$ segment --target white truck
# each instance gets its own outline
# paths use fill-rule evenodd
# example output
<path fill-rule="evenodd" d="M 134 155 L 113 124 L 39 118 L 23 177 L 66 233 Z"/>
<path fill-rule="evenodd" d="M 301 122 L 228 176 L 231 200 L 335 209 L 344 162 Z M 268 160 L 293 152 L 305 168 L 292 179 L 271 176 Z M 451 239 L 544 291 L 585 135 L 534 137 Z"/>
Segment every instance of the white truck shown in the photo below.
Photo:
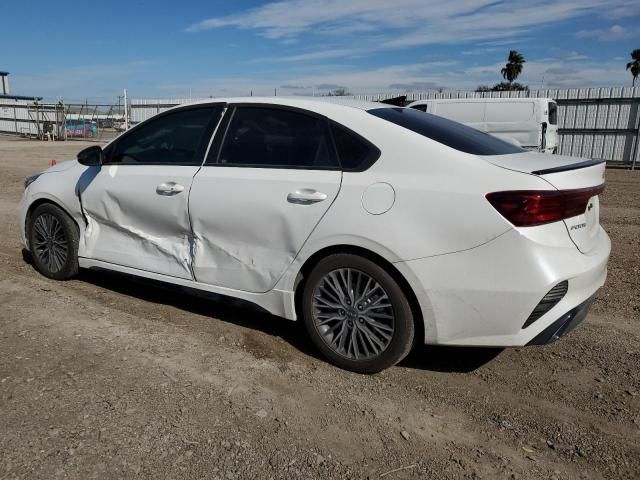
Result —
<path fill-rule="evenodd" d="M 557 104 L 552 98 L 468 98 L 464 99 L 442 99 L 420 100 L 410 103 L 408 107 L 441 116 L 464 124 L 518 145 L 526 149 L 549 153 L 556 153 L 558 149 Z"/>

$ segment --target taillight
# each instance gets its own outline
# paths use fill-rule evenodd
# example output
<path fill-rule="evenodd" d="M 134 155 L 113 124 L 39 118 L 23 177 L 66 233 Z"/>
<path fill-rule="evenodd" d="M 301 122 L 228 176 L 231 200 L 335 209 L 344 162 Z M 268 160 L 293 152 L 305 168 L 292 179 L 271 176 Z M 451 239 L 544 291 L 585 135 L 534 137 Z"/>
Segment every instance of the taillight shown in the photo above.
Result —
<path fill-rule="evenodd" d="M 486 198 L 496 210 L 512 224 L 519 227 L 540 225 L 555 222 L 583 214 L 586 210 L 589 199 L 600 194 L 604 191 L 604 184 L 595 187 L 557 191 L 553 190 L 546 190 L 534 191 L 528 190 L 487 193 Z"/>

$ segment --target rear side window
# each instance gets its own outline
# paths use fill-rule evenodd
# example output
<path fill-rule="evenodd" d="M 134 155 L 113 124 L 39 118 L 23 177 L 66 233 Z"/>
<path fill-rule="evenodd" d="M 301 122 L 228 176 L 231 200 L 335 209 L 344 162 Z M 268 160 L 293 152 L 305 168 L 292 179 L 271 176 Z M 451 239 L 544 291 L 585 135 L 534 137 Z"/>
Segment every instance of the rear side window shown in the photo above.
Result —
<path fill-rule="evenodd" d="M 164 114 L 132 130 L 121 137 L 110 151 L 109 163 L 136 164 L 161 164 L 198 165 L 202 163 L 204 148 L 208 142 L 210 134 L 222 111 L 222 106 L 213 106 L 204 108 L 181 109 Z"/>
<path fill-rule="evenodd" d="M 408 129 L 423 136 L 462 152 L 477 155 L 501 155 L 526 152 L 521 148 L 475 129 L 453 121 L 432 114 L 419 112 L 409 108 L 380 108 L 367 111 L 372 115 Z"/>
<path fill-rule="evenodd" d="M 343 170 L 352 171 L 363 171 L 374 163 L 380 155 L 380 151 L 374 146 L 367 141 L 355 134 L 340 126 L 333 124 L 332 130 L 339 159 Z"/>
<path fill-rule="evenodd" d="M 549 124 L 553 125 L 557 125 L 557 115 L 558 117 L 557 108 L 557 103 L 553 102 L 549 102 L 548 108 L 549 110 Z"/>
<path fill-rule="evenodd" d="M 331 141 L 328 121 L 324 118 L 304 114 L 296 111 L 266 107 L 251 107 L 241 106 L 236 108 L 228 128 L 218 162 L 223 165 L 262 167 L 322 169 L 338 168 L 338 162 Z"/>
<path fill-rule="evenodd" d="M 420 104 L 410 107 L 416 110 L 423 111 L 421 112 L 426 112 L 427 110 L 427 104 Z"/>

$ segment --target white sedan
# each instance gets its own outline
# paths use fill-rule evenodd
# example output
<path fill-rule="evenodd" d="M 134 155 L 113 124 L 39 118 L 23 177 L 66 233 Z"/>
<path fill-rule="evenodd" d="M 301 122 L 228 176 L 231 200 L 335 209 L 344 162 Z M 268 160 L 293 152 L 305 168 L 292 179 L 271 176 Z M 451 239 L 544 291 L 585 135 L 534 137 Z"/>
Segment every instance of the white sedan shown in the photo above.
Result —
<path fill-rule="evenodd" d="M 274 314 L 293 320 L 301 318 L 313 342 L 325 357 L 340 367 L 359 372 L 375 372 L 398 363 L 416 343 L 476 346 L 519 346 L 549 343 L 569 331 L 585 317 L 596 292 L 605 280 L 611 241 L 600 225 L 598 196 L 604 188 L 605 162 L 526 152 L 518 147 L 455 122 L 407 108 L 365 102 L 339 103 L 306 99 L 264 98 L 232 98 L 178 106 L 139 124 L 104 147 L 92 146 L 78 153 L 78 160 L 64 162 L 27 179 L 19 214 L 23 245 L 30 251 L 36 268 L 47 277 L 62 280 L 73 277 L 80 268 L 107 269 L 247 300 Z"/>

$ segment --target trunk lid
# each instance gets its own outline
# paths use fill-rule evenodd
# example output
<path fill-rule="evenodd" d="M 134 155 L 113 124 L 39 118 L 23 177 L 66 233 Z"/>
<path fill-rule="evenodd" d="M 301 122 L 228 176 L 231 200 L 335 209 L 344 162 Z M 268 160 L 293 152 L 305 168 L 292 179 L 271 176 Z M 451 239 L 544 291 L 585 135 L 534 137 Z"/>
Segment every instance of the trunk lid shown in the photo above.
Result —
<path fill-rule="evenodd" d="M 487 156 L 482 157 L 487 161 L 500 167 L 541 177 L 559 191 L 584 189 L 596 187 L 604 183 L 605 171 L 606 164 L 604 160 L 590 160 L 565 156 L 528 152 L 519 154 Z M 582 253 L 588 253 L 596 244 L 600 232 L 599 215 L 599 197 L 595 195 L 589 199 L 584 213 L 564 220 L 569 235 L 576 246 Z"/>

